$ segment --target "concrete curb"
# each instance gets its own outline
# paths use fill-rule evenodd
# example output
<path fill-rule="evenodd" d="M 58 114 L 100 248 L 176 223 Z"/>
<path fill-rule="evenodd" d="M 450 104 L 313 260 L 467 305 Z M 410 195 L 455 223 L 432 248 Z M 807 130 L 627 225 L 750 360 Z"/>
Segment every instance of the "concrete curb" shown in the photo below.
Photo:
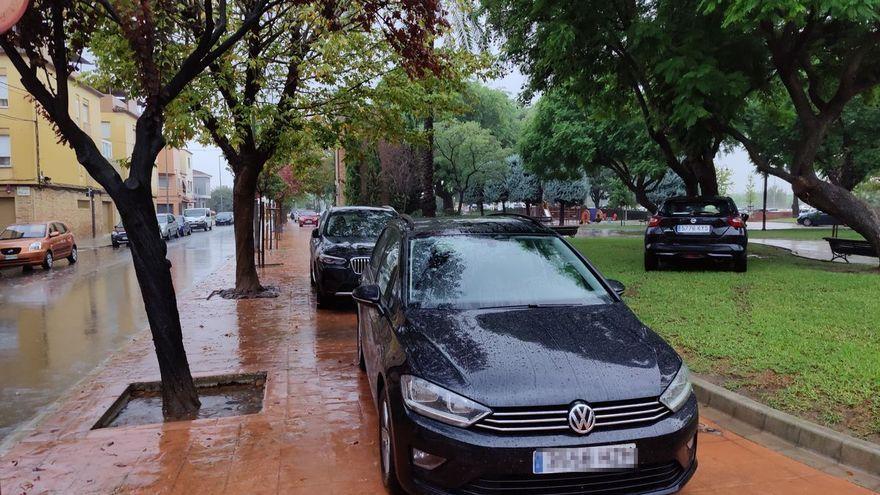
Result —
<path fill-rule="evenodd" d="M 842 464 L 858 468 L 874 475 L 880 475 L 880 446 L 807 421 L 769 407 L 746 397 L 713 384 L 703 379 L 692 376 L 693 387 L 698 399 L 701 404 L 724 413 L 753 427 L 777 437 L 801 448 L 815 452 Z"/>

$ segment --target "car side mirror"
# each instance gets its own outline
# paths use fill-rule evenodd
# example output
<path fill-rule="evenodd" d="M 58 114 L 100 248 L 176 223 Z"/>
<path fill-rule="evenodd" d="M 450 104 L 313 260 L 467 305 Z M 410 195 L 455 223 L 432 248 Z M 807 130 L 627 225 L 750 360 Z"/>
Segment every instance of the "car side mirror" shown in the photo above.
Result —
<path fill-rule="evenodd" d="M 320 237 L 319 230 L 320 229 L 316 228 L 312 230 L 311 235 L 312 238 L 318 238 Z"/>
<path fill-rule="evenodd" d="M 352 291 L 352 297 L 356 302 L 365 304 L 376 307 L 380 307 L 380 290 L 378 285 L 374 284 L 367 284 L 359 286 Z"/>
<path fill-rule="evenodd" d="M 750 217 L 749 214 L 745 213 L 743 213 L 742 215 L 741 213 L 741 217 L 743 221 L 743 222 L 747 222 Z"/>
<path fill-rule="evenodd" d="M 624 284 L 617 280 L 612 279 L 608 279 L 607 282 L 610 287 L 617 295 L 621 296 L 625 292 L 626 288 Z"/>

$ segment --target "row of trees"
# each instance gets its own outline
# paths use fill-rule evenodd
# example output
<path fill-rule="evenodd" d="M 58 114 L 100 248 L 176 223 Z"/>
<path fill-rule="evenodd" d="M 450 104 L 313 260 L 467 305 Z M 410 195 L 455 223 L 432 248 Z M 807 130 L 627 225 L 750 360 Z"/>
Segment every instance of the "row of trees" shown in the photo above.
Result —
<path fill-rule="evenodd" d="M 340 120 L 357 118 L 346 110 L 357 110 L 372 77 L 385 71 L 398 70 L 413 78 L 442 73 L 444 63 L 431 46 L 445 25 L 439 4 L 435 0 L 391 1 L 387 0 L 315 1 L 247 0 L 138 1 L 33 0 L 16 27 L 0 36 L 0 45 L 21 76 L 21 83 L 55 127 L 58 136 L 75 150 L 78 161 L 114 200 L 131 240 L 132 256 L 156 350 L 162 383 L 163 412 L 170 417 L 191 417 L 200 405 L 189 369 L 165 244 L 159 237 L 150 181 L 157 155 L 164 146 L 196 136 L 221 148 L 234 173 L 234 211 L 239 219 L 251 217 L 261 174 L 267 163 L 283 164 L 333 133 Z M 79 72 L 86 49 L 97 62 L 92 81 L 107 90 L 122 91 L 138 100 L 144 109 L 135 127 L 135 141 L 127 177 L 121 177 L 71 115 L 67 80 Z M 252 222 L 236 221 L 236 289 L 245 293 L 261 290 L 254 263 Z"/>
<path fill-rule="evenodd" d="M 653 209 L 645 194 L 669 169 L 679 177 L 688 194 L 717 194 L 720 188 L 714 158 L 724 146 L 743 146 L 758 171 L 788 181 L 797 197 L 845 221 L 880 250 L 880 214 L 851 191 L 878 171 L 875 140 L 878 105 L 875 97 L 880 83 L 880 10 L 873 6 L 828 0 L 804 2 L 767 2 L 759 0 L 593 1 L 483 0 L 484 10 L 506 57 L 518 65 L 529 81 L 527 94 L 543 93 L 538 112 L 565 119 L 572 127 L 564 126 L 552 118 L 543 119 L 555 128 L 541 136 L 558 136 L 561 148 L 543 149 L 538 145 L 524 149 L 524 159 L 546 159 L 546 168 L 562 174 L 598 164 L 615 172 L 646 208 Z"/>

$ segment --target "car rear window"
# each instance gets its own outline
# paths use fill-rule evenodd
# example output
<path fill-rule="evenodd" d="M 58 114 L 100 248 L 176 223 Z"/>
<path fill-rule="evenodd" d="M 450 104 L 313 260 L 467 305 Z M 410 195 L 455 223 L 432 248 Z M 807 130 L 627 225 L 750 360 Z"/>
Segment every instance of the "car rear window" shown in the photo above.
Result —
<path fill-rule="evenodd" d="M 189 217 L 193 217 L 206 216 L 208 211 L 207 209 L 201 208 L 197 208 L 193 209 L 184 209 L 184 216 Z"/>
<path fill-rule="evenodd" d="M 735 208 L 730 201 L 721 199 L 717 200 L 683 200 L 667 201 L 660 212 L 664 216 L 674 217 L 681 216 L 730 216 L 736 213 Z"/>
<path fill-rule="evenodd" d="M 0 233 L 0 240 L 11 240 L 25 238 L 43 238 L 46 234 L 46 225 L 39 224 L 37 225 L 11 225 L 1 232 Z"/>
<path fill-rule="evenodd" d="M 589 269 L 562 240 L 553 236 L 524 236 L 440 236 L 415 239 L 411 241 L 410 267 L 408 279 L 410 304 L 423 308 L 439 308 L 462 309 L 566 304 L 579 305 L 593 305 L 610 303 L 613 299 Z"/>

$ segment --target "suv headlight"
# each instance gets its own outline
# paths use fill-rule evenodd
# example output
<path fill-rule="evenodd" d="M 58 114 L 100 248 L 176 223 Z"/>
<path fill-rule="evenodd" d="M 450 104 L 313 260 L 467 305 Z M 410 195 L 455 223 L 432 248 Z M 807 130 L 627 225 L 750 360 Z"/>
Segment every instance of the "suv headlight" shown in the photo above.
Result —
<path fill-rule="evenodd" d="M 322 254 L 318 256 L 318 260 L 323 264 L 328 265 L 344 265 L 349 261 L 343 258 Z"/>
<path fill-rule="evenodd" d="M 406 406 L 422 415 L 453 426 L 468 427 L 492 412 L 489 408 L 420 378 L 409 375 L 402 375 L 401 380 L 402 393 Z"/>
<path fill-rule="evenodd" d="M 674 412 L 678 412 L 688 399 L 692 391 L 692 385 L 690 381 L 690 375 L 689 370 L 686 364 L 682 362 L 681 366 L 675 377 L 661 396 L 659 400 L 671 410 Z"/>
<path fill-rule="evenodd" d="M 37 251 L 41 249 L 41 242 L 34 242 L 29 245 L 29 250 L 32 251 Z"/>

